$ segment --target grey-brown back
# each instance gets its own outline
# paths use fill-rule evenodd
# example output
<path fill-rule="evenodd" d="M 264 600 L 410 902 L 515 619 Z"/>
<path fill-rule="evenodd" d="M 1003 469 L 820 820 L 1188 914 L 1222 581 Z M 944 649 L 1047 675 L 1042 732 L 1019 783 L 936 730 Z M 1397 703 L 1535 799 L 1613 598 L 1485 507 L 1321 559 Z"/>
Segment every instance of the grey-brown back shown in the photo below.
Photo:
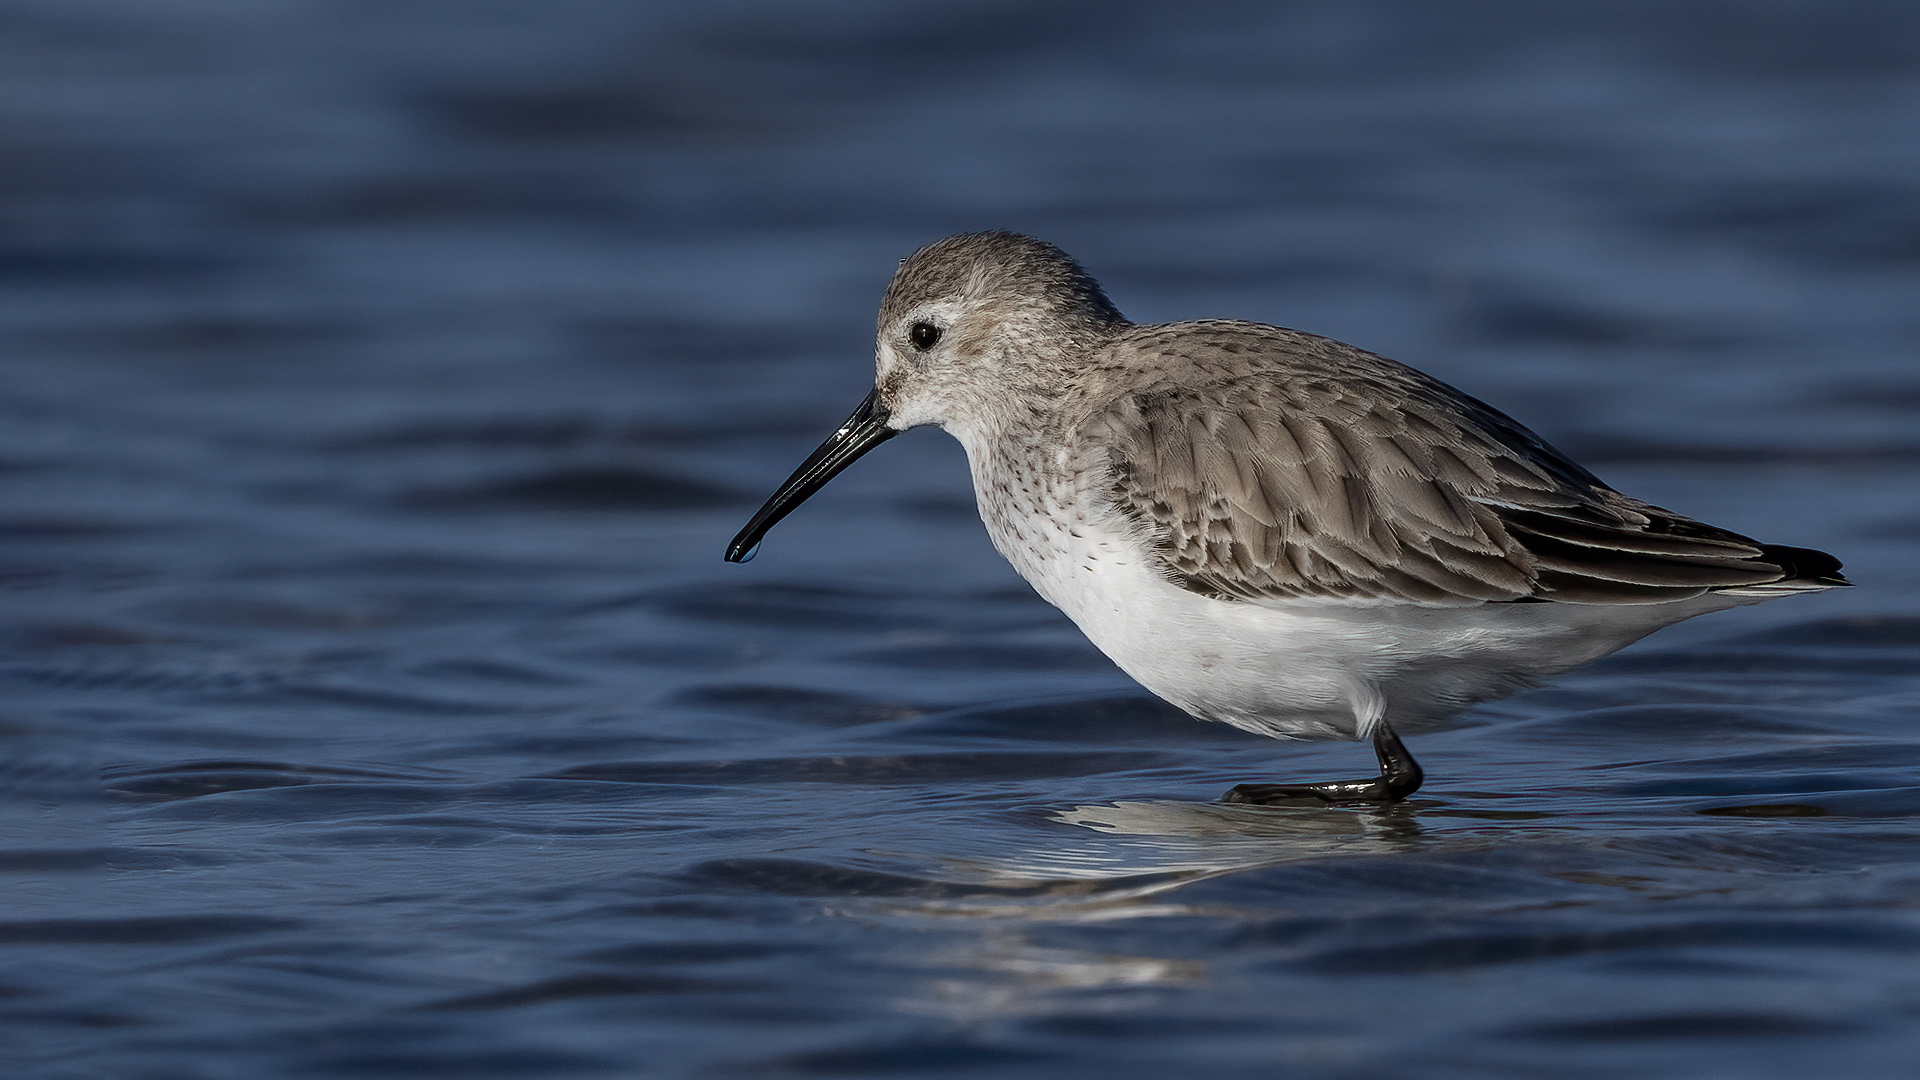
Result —
<path fill-rule="evenodd" d="M 1167 577 L 1190 590 L 1222 598 L 1376 599 L 1441 604 L 1542 600 L 1595 604 L 1642 604 L 1682 600 L 1712 590 L 1793 581 L 1843 585 L 1838 562 L 1820 552 L 1766 545 L 1622 495 L 1504 414 L 1404 365 L 1325 338 L 1260 324 L 1214 321 L 1131 328 L 1093 357 L 1082 384 L 1096 399 L 1078 439 L 1090 454 L 1104 450 L 1107 495 L 1153 545 Z"/>

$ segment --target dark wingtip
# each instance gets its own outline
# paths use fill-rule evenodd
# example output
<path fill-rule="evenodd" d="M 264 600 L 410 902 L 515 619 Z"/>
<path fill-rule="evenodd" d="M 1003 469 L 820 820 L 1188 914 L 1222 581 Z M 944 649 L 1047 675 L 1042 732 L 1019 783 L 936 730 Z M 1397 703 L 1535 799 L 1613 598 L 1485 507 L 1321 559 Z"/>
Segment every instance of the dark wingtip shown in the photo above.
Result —
<path fill-rule="evenodd" d="M 1842 563 L 1835 557 L 1823 551 L 1780 545 L 1762 545 L 1762 559 L 1781 568 L 1784 580 L 1798 581 L 1802 580 L 1824 585 L 1849 586 L 1853 584 L 1841 573 Z"/>

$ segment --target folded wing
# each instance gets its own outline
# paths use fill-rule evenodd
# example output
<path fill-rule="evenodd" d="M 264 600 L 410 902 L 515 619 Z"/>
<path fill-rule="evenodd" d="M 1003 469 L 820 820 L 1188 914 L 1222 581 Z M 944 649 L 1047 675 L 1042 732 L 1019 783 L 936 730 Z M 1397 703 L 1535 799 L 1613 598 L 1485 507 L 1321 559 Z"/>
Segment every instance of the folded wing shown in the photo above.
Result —
<path fill-rule="evenodd" d="M 1240 324 L 1190 348 L 1226 350 L 1237 362 L 1197 354 L 1166 365 L 1167 377 L 1107 404 L 1086 425 L 1083 446 L 1104 448 L 1106 461 L 1095 479 L 1153 543 L 1168 578 L 1191 590 L 1219 598 L 1377 600 L 1452 606 L 1494 601 L 1553 601 L 1589 604 L 1645 604 L 1685 599 L 1708 591 L 1844 584 L 1837 561 L 1821 552 L 1765 545 L 1619 494 L 1505 415 L 1405 366 L 1311 335 Z M 1246 353 L 1258 350 L 1274 358 L 1249 373 Z"/>

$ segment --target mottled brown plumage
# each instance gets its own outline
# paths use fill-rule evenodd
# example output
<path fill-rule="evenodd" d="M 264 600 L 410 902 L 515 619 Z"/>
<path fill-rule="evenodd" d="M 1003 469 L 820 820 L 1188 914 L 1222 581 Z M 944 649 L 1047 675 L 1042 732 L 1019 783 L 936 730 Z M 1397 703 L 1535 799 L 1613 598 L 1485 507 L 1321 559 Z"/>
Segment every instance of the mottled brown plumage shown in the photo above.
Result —
<path fill-rule="evenodd" d="M 1504 414 L 1404 365 L 1322 337 L 1257 324 L 1217 321 L 1137 328 L 1114 337 L 1095 360 L 1136 374 L 1077 434 L 1106 449 L 1116 505 L 1142 525 L 1170 581 L 1217 598 L 1365 599 L 1448 605 L 1524 600 L 1609 604 L 1661 603 L 1697 596 L 1708 590 L 1772 584 L 1800 575 L 1830 576 L 1839 564 L 1810 551 L 1771 547 L 1620 494 Z"/>

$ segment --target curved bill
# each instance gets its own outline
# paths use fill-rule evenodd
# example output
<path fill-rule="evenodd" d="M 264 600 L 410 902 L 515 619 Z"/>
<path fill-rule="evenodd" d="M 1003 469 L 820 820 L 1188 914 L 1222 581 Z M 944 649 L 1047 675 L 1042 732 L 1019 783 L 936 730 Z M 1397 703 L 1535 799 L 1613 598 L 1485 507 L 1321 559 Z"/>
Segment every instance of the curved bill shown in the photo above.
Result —
<path fill-rule="evenodd" d="M 775 492 L 727 547 L 725 558 L 727 562 L 744 563 L 754 556 L 761 540 L 770 529 L 854 461 L 899 432 L 888 426 L 888 414 L 877 389 L 870 393 L 848 420 L 805 460 Z"/>

